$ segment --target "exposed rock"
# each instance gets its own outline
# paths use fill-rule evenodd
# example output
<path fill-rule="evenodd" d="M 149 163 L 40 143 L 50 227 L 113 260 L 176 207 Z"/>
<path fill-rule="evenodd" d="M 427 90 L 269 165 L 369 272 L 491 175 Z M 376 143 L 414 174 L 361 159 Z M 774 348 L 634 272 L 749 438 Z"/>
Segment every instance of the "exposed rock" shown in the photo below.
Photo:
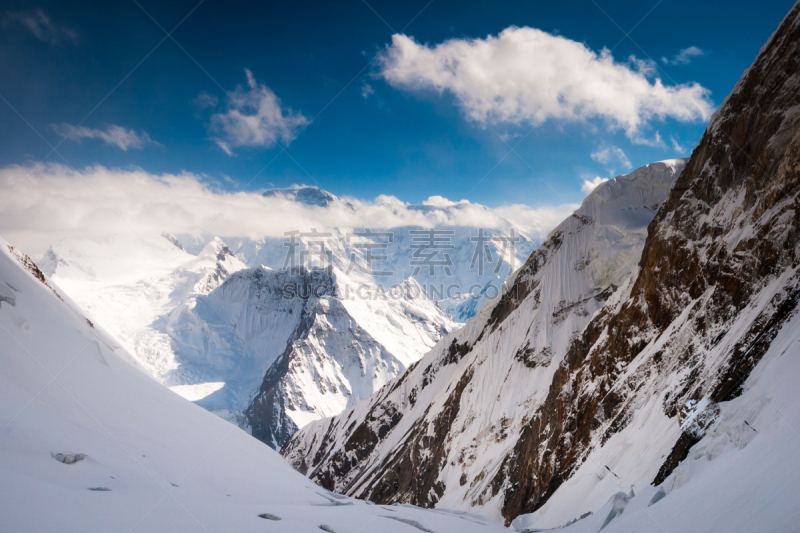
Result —
<path fill-rule="evenodd" d="M 68 454 L 60 453 L 51 453 L 52 458 L 59 462 L 69 465 L 76 463 L 86 458 L 86 455 L 81 453 L 72 453 Z"/>

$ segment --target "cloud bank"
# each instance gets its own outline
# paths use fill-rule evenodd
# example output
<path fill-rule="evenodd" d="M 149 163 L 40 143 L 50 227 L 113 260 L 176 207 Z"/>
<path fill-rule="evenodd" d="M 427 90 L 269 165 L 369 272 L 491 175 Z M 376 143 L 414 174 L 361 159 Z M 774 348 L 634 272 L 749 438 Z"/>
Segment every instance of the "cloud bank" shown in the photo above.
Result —
<path fill-rule="evenodd" d="M 50 125 L 52 129 L 61 136 L 67 137 L 71 140 L 79 142 L 83 139 L 96 139 L 104 141 L 106 144 L 115 146 L 124 151 L 131 149 L 140 149 L 149 144 L 160 144 L 151 139 L 149 135 L 145 132 L 138 133 L 132 129 L 127 129 L 117 125 L 108 125 L 105 130 L 99 129 L 93 129 L 82 126 L 76 127 L 66 123 Z"/>
<path fill-rule="evenodd" d="M 40 165 L 0 167 L 0 235 L 33 256 L 39 256 L 51 245 L 66 237 L 101 240 L 123 234 L 149 236 L 163 233 L 217 236 L 222 238 L 243 237 L 258 239 L 265 237 L 283 237 L 286 231 L 334 228 L 391 228 L 413 225 L 427 227 L 461 226 L 507 229 L 510 224 L 533 239 L 541 239 L 578 206 L 571 205 L 536 208 L 519 205 L 490 208 L 466 201 L 454 202 L 441 197 L 431 197 L 422 205 L 411 205 L 391 196 L 383 195 L 370 202 L 349 198 L 335 198 L 323 206 L 298 203 L 286 194 L 263 195 L 258 192 L 234 193 L 223 191 L 208 183 L 206 178 L 191 173 L 154 175 L 142 170 L 121 170 L 95 166 L 78 171 L 59 164 Z"/>
<path fill-rule="evenodd" d="M 467 118 L 481 125 L 506 123 L 539 125 L 548 120 L 575 122 L 598 117 L 613 127 L 623 129 L 631 139 L 638 139 L 651 121 L 671 118 L 681 121 L 707 121 L 714 109 L 707 89 L 696 83 L 667 86 L 656 76 L 655 64 L 632 57 L 625 63 L 616 62 L 607 48 L 597 53 L 581 43 L 529 27 L 510 27 L 497 35 L 479 39 L 451 39 L 433 46 L 419 43 L 409 36 L 398 34 L 392 35 L 392 42 L 378 57 L 379 73 L 391 86 L 406 90 L 431 90 L 451 93 Z"/>
<path fill-rule="evenodd" d="M 226 109 L 211 116 L 210 128 L 215 142 L 229 155 L 233 155 L 233 149 L 240 147 L 255 147 L 270 148 L 281 142 L 288 145 L 296 136 L 301 129 L 310 122 L 305 116 L 288 108 L 284 108 L 280 100 L 270 88 L 263 84 L 258 83 L 250 70 L 246 69 L 247 87 L 237 86 L 235 90 L 226 92 Z M 204 103 L 216 105 L 216 101 L 210 99 L 208 94 L 203 93 L 197 98 Z"/>

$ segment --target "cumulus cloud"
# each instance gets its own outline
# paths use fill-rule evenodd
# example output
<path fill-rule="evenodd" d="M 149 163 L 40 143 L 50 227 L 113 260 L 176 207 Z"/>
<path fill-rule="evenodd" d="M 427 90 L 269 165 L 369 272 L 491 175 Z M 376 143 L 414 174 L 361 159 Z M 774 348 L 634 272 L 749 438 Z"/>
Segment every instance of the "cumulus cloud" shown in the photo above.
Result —
<path fill-rule="evenodd" d="M 93 129 L 82 126 L 75 127 L 66 123 L 50 125 L 52 129 L 61 136 L 67 137 L 71 140 L 79 142 L 83 139 L 96 139 L 104 141 L 106 144 L 115 146 L 124 151 L 131 149 L 140 149 L 149 144 L 160 144 L 155 141 L 145 132 L 137 132 L 132 129 L 127 129 L 117 125 L 110 125 L 104 129 Z"/>
<path fill-rule="evenodd" d="M 78 39 L 78 35 L 76 31 L 72 29 L 58 25 L 41 9 L 37 9 L 29 11 L 11 12 L 5 13 L 3 17 L 3 26 L 6 27 L 17 25 L 23 28 L 29 32 L 36 38 L 46 43 L 55 45 L 66 44 L 75 44 Z"/>
<path fill-rule="evenodd" d="M 598 176 L 591 180 L 584 180 L 581 189 L 584 193 L 588 194 L 592 192 L 596 187 L 605 182 L 610 181 L 606 178 L 602 178 Z"/>
<path fill-rule="evenodd" d="M 281 142 L 288 145 L 295 138 L 300 129 L 309 123 L 309 119 L 300 113 L 283 107 L 281 101 L 270 88 L 263 84 L 258 83 L 250 70 L 246 69 L 247 87 L 237 86 L 235 90 L 226 92 L 226 111 L 212 114 L 210 125 L 213 139 L 228 155 L 232 155 L 235 147 L 257 147 L 270 148 Z"/>
<path fill-rule="evenodd" d="M 439 227 L 453 226 L 507 229 L 509 222 L 532 239 L 543 239 L 549 231 L 570 214 L 577 206 L 569 205 L 536 208 L 520 205 L 510 205 L 494 208 L 464 201 L 454 202 L 442 198 L 424 206 L 405 203 L 395 197 L 385 195 L 369 201 L 346 198 L 319 205 L 303 204 L 284 194 L 263 195 L 258 192 L 233 193 L 218 189 L 205 177 L 189 173 L 155 175 L 142 170 L 120 170 L 96 166 L 78 170 L 54 163 L 0 168 L 0 201 L 19 185 L 11 199 L 0 203 L 0 234 L 34 256 L 40 255 L 51 245 L 66 237 L 102 240 L 122 234 L 130 235 L 134 229 L 139 235 L 158 236 L 163 233 L 246 238 L 283 237 L 286 231 L 337 228 L 394 228 L 404 226 Z"/>
<path fill-rule="evenodd" d="M 670 118 L 682 121 L 707 120 L 715 109 L 709 97 L 709 90 L 696 83 L 668 86 L 655 76 L 654 63 L 631 58 L 626 63 L 616 62 L 607 48 L 597 53 L 581 43 L 529 27 L 510 27 L 498 34 L 481 39 L 451 39 L 434 46 L 419 43 L 409 36 L 398 34 L 392 35 L 392 43 L 377 57 L 381 76 L 394 87 L 407 90 L 431 90 L 451 93 L 467 118 L 481 125 L 505 123 L 538 125 L 548 120 L 575 121 L 597 118 L 607 121 L 610 126 L 622 128 L 630 138 L 640 137 L 642 131 L 652 120 Z"/>
<path fill-rule="evenodd" d="M 690 46 L 679 51 L 671 60 L 666 57 L 662 57 L 662 62 L 666 64 L 679 65 L 688 65 L 695 58 L 706 54 L 699 48 L 695 46 Z"/>
<path fill-rule="evenodd" d="M 631 169 L 632 165 L 624 151 L 620 148 L 614 145 L 605 145 L 591 154 L 591 158 L 595 161 L 605 166 L 608 170 L 612 172 L 617 168 L 621 167 L 625 169 Z"/>

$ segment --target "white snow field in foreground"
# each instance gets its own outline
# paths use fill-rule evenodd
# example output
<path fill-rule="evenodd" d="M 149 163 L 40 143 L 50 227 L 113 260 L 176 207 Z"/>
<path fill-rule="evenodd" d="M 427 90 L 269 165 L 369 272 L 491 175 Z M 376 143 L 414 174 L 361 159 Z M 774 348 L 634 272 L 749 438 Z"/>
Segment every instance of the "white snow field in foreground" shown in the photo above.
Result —
<path fill-rule="evenodd" d="M 34 276 L 40 271 L 22 255 L 0 240 L 0 530 L 19 532 L 155 531 L 362 532 L 487 532 L 506 530 L 485 518 L 405 506 L 379 506 L 329 493 L 291 469 L 278 454 L 237 427 L 178 396 L 149 377 L 99 325 L 91 325 L 71 302 Z"/>

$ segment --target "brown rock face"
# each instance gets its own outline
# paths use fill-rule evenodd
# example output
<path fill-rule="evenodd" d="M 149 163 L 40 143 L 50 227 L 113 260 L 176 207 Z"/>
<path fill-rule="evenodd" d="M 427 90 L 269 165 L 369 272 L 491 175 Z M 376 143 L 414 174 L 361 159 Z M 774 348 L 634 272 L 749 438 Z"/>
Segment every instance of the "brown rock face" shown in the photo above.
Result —
<path fill-rule="evenodd" d="M 650 357 L 642 372 L 666 373 L 678 368 L 693 368 L 689 376 L 664 404 L 665 413 L 674 416 L 683 401 L 708 395 L 717 402 L 732 399 L 787 317 L 794 312 L 798 302 L 798 280 L 793 270 L 798 265 L 798 231 L 800 227 L 800 80 L 800 5 L 796 5 L 717 113 L 665 203 L 651 223 L 640 264 L 640 273 L 626 302 L 617 309 L 605 309 L 576 340 L 554 378 L 545 404 L 540 408 L 493 481 L 497 491 L 505 487 L 503 513 L 507 520 L 539 508 L 587 457 L 594 436 L 602 441 L 625 426 L 629 403 L 638 381 L 620 382 L 619 371 L 655 340 L 663 341 L 667 349 Z M 707 368 L 705 354 L 725 337 L 729 324 L 745 311 L 752 298 L 772 280 L 783 284 L 768 306 L 752 322 L 748 332 L 735 343 L 721 368 Z M 655 481 L 662 482 L 698 439 L 684 435 Z M 676 342 L 678 334 L 667 329 L 678 322 L 694 336 L 691 342 Z"/>

